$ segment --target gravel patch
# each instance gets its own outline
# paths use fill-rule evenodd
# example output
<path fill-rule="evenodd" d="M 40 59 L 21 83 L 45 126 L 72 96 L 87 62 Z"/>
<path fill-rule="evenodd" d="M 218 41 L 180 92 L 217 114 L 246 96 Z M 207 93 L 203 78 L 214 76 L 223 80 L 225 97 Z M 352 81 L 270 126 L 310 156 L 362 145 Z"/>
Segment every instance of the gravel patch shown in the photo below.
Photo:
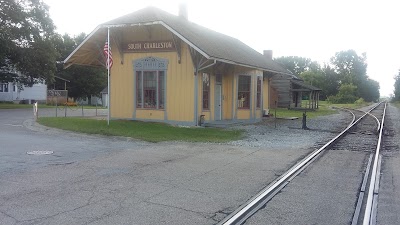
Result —
<path fill-rule="evenodd" d="M 319 143 L 331 138 L 344 129 L 351 121 L 351 117 L 348 112 L 338 111 L 338 113 L 330 115 L 317 117 L 318 118 L 307 119 L 307 124 L 308 130 L 302 130 L 302 119 L 290 120 L 269 118 L 265 118 L 260 122 L 256 124 L 235 126 L 230 129 L 240 129 L 245 130 L 246 136 L 244 139 L 230 142 L 227 144 L 238 146 L 257 147 L 280 148 L 299 148 L 310 146 L 310 143 L 316 143 L 313 145 L 318 145 Z"/>

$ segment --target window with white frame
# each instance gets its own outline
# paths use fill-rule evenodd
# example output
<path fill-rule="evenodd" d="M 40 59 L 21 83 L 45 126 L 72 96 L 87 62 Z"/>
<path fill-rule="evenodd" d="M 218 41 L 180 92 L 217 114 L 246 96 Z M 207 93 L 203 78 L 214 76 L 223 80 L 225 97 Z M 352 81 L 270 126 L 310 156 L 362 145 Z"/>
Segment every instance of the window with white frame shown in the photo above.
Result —
<path fill-rule="evenodd" d="M 261 89 L 262 77 L 258 76 L 257 79 L 257 90 L 256 90 L 257 92 L 256 99 L 257 97 L 256 102 L 256 107 L 259 108 L 261 107 Z"/>
<path fill-rule="evenodd" d="M 165 80 L 164 71 L 137 71 L 136 75 L 137 81 L 137 108 L 141 108 L 164 109 L 164 90 Z"/>
<path fill-rule="evenodd" d="M 0 83 L 0 92 L 7 93 L 8 91 L 8 83 Z"/>
<path fill-rule="evenodd" d="M 250 108 L 251 82 L 251 76 L 245 75 L 241 75 L 239 76 L 238 89 L 238 108 L 244 109 L 248 109 Z"/>
<path fill-rule="evenodd" d="M 136 77 L 136 107 L 144 109 L 165 109 L 165 92 L 166 78 L 167 60 L 151 57 L 146 58 L 137 60 L 134 62 L 134 66 Z"/>

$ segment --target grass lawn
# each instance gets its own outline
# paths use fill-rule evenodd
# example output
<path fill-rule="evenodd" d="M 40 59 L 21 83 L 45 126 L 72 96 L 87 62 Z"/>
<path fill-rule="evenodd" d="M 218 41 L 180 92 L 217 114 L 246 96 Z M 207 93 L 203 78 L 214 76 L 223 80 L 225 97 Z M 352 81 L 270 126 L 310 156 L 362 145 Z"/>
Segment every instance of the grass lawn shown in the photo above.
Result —
<path fill-rule="evenodd" d="M 392 104 L 398 108 L 400 108 L 400 102 L 392 102 Z"/>
<path fill-rule="evenodd" d="M 334 114 L 338 112 L 332 109 L 331 109 L 330 105 L 323 101 L 318 102 L 320 103 L 318 109 L 314 111 L 308 111 L 307 109 L 307 118 L 314 118 L 320 116 Z M 288 117 L 297 117 L 302 118 L 302 117 L 304 110 L 292 110 L 294 109 L 289 110 L 285 108 L 279 108 L 277 109 L 276 110 L 276 116 L 277 118 Z M 271 109 L 270 111 L 274 116 L 275 114 L 275 109 Z"/>
<path fill-rule="evenodd" d="M 111 136 L 124 136 L 151 142 L 172 141 L 204 142 L 227 142 L 233 140 L 237 140 L 242 137 L 243 131 L 234 130 L 228 130 L 213 128 L 188 128 L 172 126 L 160 123 L 119 120 L 114 121 L 110 121 L 110 126 L 107 126 L 107 120 L 101 120 L 78 118 L 45 118 L 39 118 L 38 122 L 43 125 L 76 132 L 95 134 L 99 134 Z"/>

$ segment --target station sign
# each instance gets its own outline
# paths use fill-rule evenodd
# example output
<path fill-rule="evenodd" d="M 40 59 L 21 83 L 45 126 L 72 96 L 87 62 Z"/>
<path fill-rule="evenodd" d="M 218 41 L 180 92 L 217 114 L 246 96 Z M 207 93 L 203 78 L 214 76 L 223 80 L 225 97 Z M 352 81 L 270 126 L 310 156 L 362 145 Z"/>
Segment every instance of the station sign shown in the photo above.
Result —
<path fill-rule="evenodd" d="M 123 51 L 126 52 L 157 52 L 172 51 L 176 51 L 176 49 L 175 45 L 173 41 L 146 41 L 142 42 L 131 42 L 124 45 L 124 47 Z"/>

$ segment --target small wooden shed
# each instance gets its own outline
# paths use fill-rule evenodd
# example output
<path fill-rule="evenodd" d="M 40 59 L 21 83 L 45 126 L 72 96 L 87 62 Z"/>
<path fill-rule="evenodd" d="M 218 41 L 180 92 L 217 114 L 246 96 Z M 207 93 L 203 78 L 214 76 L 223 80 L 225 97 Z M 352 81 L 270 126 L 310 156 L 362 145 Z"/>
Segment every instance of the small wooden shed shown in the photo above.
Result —
<path fill-rule="evenodd" d="M 299 78 L 294 75 L 281 74 L 277 74 L 271 77 L 271 86 L 277 91 L 278 95 L 276 104 L 278 108 L 283 108 L 294 109 L 298 108 L 319 109 L 319 97 L 321 89 L 305 83 L 302 79 Z M 308 101 L 306 105 L 302 104 L 303 96 L 307 96 Z"/>

